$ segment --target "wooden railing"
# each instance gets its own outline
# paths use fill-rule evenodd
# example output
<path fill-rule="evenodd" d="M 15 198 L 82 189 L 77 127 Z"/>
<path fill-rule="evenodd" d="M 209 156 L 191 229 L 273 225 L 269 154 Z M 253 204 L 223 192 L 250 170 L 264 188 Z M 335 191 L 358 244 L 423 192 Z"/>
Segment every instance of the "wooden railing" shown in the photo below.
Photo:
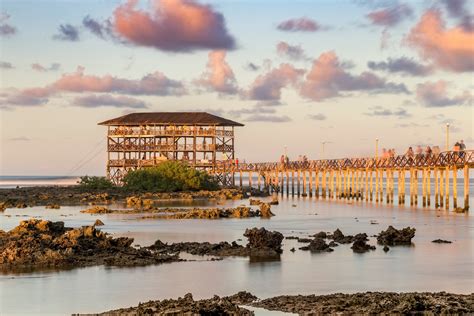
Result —
<path fill-rule="evenodd" d="M 223 137 L 234 137 L 233 131 L 227 130 L 201 129 L 203 130 L 196 129 L 182 130 L 177 129 L 173 130 L 172 129 L 166 130 L 156 130 L 150 129 L 148 130 L 127 129 L 123 130 L 110 130 L 108 133 L 109 136 L 114 137 L 143 137 L 143 138 L 156 136 L 171 137 L 187 136 L 192 137 L 196 136 Z"/>

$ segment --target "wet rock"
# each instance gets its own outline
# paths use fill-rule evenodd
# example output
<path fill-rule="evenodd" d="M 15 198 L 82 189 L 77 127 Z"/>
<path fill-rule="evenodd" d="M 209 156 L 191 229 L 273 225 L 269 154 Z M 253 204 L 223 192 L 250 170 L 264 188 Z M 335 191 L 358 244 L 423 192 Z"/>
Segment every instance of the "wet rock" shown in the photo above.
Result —
<path fill-rule="evenodd" d="M 167 299 L 160 301 L 151 301 L 144 303 L 140 303 L 137 307 L 124 308 L 103 313 L 100 315 L 241 315 L 245 316 L 250 315 L 254 315 L 254 313 L 238 305 L 247 305 L 258 298 L 247 292 L 240 292 L 234 295 L 225 297 L 220 297 L 216 295 L 212 299 L 194 300 L 191 293 L 186 294 L 183 298 L 173 299 Z"/>
<path fill-rule="evenodd" d="M 15 228 L 10 231 L 0 233 L 0 270 L 15 271 L 23 269 L 52 267 L 59 268 L 66 268 L 96 265 L 131 266 L 154 264 L 181 260 L 177 257 L 166 254 L 158 254 L 146 249 L 136 249 L 131 246 L 133 239 L 124 237 L 118 238 L 113 238 L 91 226 L 86 226 L 78 228 L 71 228 L 65 227 L 63 222 L 54 222 L 36 219 L 24 220 Z"/>
<path fill-rule="evenodd" d="M 113 213 L 114 211 L 107 208 L 108 207 L 100 206 L 94 206 L 94 207 L 84 210 L 79 211 L 82 213 L 97 214 L 104 214 Z"/>
<path fill-rule="evenodd" d="M 383 248 L 384 253 L 385 252 L 388 252 L 390 249 L 386 244 Z"/>
<path fill-rule="evenodd" d="M 249 205 L 253 206 L 257 205 L 257 206 L 261 204 L 262 203 L 264 203 L 260 200 L 256 199 L 251 199 L 250 197 L 249 201 Z"/>
<path fill-rule="evenodd" d="M 290 249 L 291 252 L 295 252 L 296 251 L 294 247 Z"/>
<path fill-rule="evenodd" d="M 7 203 L 3 202 L 1 202 L 0 205 L 0 212 L 1 212 L 5 211 L 7 207 Z"/>
<path fill-rule="evenodd" d="M 444 243 L 448 244 L 452 243 L 451 241 L 439 239 L 434 240 L 431 242 L 435 243 L 441 243 L 439 244 Z"/>
<path fill-rule="evenodd" d="M 98 219 L 94 222 L 94 226 L 101 226 L 106 225 L 99 219 Z"/>
<path fill-rule="evenodd" d="M 149 210 L 153 209 L 154 205 L 154 201 L 151 199 L 143 199 L 141 204 L 142 204 L 144 210 Z"/>
<path fill-rule="evenodd" d="M 390 226 L 384 231 L 380 232 L 377 237 L 377 241 L 379 244 L 391 246 L 398 245 L 410 245 L 412 239 L 415 235 L 416 228 L 407 227 L 400 230 L 396 229 L 392 226 Z"/>
<path fill-rule="evenodd" d="M 285 239 L 296 240 L 297 240 L 301 237 L 293 236 L 286 236 Z"/>
<path fill-rule="evenodd" d="M 283 239 L 283 235 L 279 232 L 273 231 L 269 231 L 262 227 L 263 228 L 258 228 L 246 229 L 244 236 L 248 238 L 248 242 L 247 247 L 253 249 L 271 250 L 277 253 L 281 253 L 282 252 L 281 248 L 281 244 Z"/>
<path fill-rule="evenodd" d="M 340 229 L 336 229 L 333 233 L 331 236 L 331 234 L 327 235 L 327 238 L 330 239 L 334 240 L 336 242 L 341 244 L 345 244 L 352 243 L 353 241 L 353 236 L 347 235 L 349 236 L 345 236 Z"/>
<path fill-rule="evenodd" d="M 327 233 L 323 231 L 320 232 L 315 234 L 314 233 L 313 237 L 320 238 L 327 238 Z"/>
<path fill-rule="evenodd" d="M 21 203 L 16 204 L 16 208 L 27 208 L 28 207 L 26 203 L 19 202 Z"/>
<path fill-rule="evenodd" d="M 336 247 L 340 245 L 333 241 L 330 241 L 328 245 L 330 246 L 328 247 Z"/>
<path fill-rule="evenodd" d="M 44 207 L 47 209 L 60 209 L 60 205 L 52 203 L 50 204 L 48 204 Z"/>
<path fill-rule="evenodd" d="M 268 203 L 271 205 L 278 205 L 279 203 L 278 196 L 273 196 L 271 201 Z"/>
<path fill-rule="evenodd" d="M 304 250 L 308 250 L 312 252 L 332 252 L 333 250 L 334 249 L 330 248 L 328 244 L 326 244 L 325 240 L 321 238 L 314 238 L 310 243 L 308 246 L 302 247 L 299 249 Z"/>
<path fill-rule="evenodd" d="M 269 218 L 275 215 L 271 212 L 271 207 L 269 203 L 261 203 L 260 206 L 260 216 L 263 218 Z"/>
<path fill-rule="evenodd" d="M 127 207 L 140 208 L 142 207 L 142 204 L 143 202 L 141 198 L 136 196 L 129 196 L 131 197 L 127 197 L 126 200 Z"/>
<path fill-rule="evenodd" d="M 297 242 L 304 243 L 308 243 L 312 241 L 314 239 L 310 238 L 304 238 L 300 237 L 296 239 L 299 241 Z"/>
<path fill-rule="evenodd" d="M 305 295 L 280 296 L 257 301 L 251 304 L 252 306 L 302 315 L 459 315 L 464 314 L 469 315 L 474 313 L 474 294 L 460 295 L 443 292 L 435 293 L 419 293 L 365 292 L 366 293 L 344 294 L 339 293 L 327 295 Z"/>
<path fill-rule="evenodd" d="M 358 253 L 362 253 L 366 252 L 370 250 L 375 250 L 375 246 L 368 245 L 367 243 L 368 239 L 367 238 L 367 234 L 363 233 L 362 234 L 358 234 L 354 236 L 354 241 L 352 246 L 351 247 L 352 251 Z"/>

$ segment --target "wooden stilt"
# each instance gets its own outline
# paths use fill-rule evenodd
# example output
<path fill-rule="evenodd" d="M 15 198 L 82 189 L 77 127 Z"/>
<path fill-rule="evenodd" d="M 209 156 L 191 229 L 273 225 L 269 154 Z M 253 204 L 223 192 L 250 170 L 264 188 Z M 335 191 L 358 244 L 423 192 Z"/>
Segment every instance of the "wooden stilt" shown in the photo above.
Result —
<path fill-rule="evenodd" d="M 464 210 L 467 211 L 469 210 L 469 166 L 466 164 L 464 167 Z"/>
<path fill-rule="evenodd" d="M 457 208 L 457 169 L 456 165 L 454 165 L 452 170 L 453 178 L 453 209 L 456 210 Z"/>
<path fill-rule="evenodd" d="M 449 168 L 447 165 L 445 172 L 445 209 L 448 210 L 449 210 L 449 194 L 450 190 L 449 185 L 450 187 L 449 172 Z"/>

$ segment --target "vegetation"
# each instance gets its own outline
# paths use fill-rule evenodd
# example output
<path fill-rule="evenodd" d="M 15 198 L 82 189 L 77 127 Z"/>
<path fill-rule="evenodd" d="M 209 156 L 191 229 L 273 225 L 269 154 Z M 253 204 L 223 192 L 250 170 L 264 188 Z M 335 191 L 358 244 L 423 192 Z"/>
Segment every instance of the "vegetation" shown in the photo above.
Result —
<path fill-rule="evenodd" d="M 107 177 L 89 176 L 82 176 L 78 182 L 80 188 L 88 190 L 100 190 L 109 189 L 115 186 L 113 184 L 109 179 L 105 178 Z"/>
<path fill-rule="evenodd" d="M 130 171 L 123 179 L 124 187 L 129 190 L 139 191 L 168 192 L 202 190 L 214 190 L 218 189 L 217 181 L 205 171 L 199 171 L 184 163 L 176 161 L 167 161 L 161 163 L 155 167 L 139 169 L 134 171 Z"/>

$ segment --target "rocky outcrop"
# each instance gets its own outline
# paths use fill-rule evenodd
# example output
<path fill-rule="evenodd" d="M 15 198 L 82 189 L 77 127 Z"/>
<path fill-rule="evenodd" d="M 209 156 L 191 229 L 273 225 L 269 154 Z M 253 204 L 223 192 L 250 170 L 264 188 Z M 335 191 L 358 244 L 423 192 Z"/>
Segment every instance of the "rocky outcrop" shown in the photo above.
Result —
<path fill-rule="evenodd" d="M 65 268 L 95 265 L 132 266 L 154 264 L 165 262 L 178 261 L 179 257 L 166 254 L 157 254 L 147 249 L 130 247 L 134 239 L 125 237 L 113 238 L 91 226 L 86 226 L 78 228 L 71 228 L 65 227 L 63 222 L 54 222 L 43 220 L 31 219 L 22 222 L 15 228 L 8 232 L 0 231 L 0 270 L 15 270 L 25 268 L 53 267 L 58 268 Z"/>
<path fill-rule="evenodd" d="M 82 213 L 95 214 L 103 214 L 114 213 L 114 211 L 107 208 L 108 207 L 100 206 L 94 206 L 94 207 L 84 210 L 79 211 Z"/>
<path fill-rule="evenodd" d="M 451 241 L 447 240 L 439 239 L 435 239 L 437 240 L 433 240 L 432 243 L 447 244 L 453 243 Z"/>
<path fill-rule="evenodd" d="M 59 204 L 51 203 L 47 205 L 44 207 L 47 209 L 60 209 L 60 205 Z"/>
<path fill-rule="evenodd" d="M 331 252 L 334 250 L 328 246 L 324 239 L 316 237 L 312 240 L 311 241 L 308 246 L 301 247 L 300 250 L 309 250 L 309 251 L 317 253 L 318 252 Z"/>
<path fill-rule="evenodd" d="M 411 245 L 411 241 L 415 234 L 416 229 L 414 228 L 407 227 L 399 230 L 393 227 L 394 226 L 389 226 L 386 230 L 379 233 L 377 237 L 377 242 L 382 245 L 392 246 L 397 245 Z"/>
<path fill-rule="evenodd" d="M 135 307 L 114 310 L 100 314 L 101 315 L 161 315 L 241 315 L 245 316 L 254 314 L 253 312 L 239 306 L 249 304 L 258 298 L 247 292 L 240 292 L 231 296 L 223 297 L 215 296 L 210 299 L 194 300 L 191 293 L 186 294 L 183 298 L 173 299 L 167 299 L 159 301 L 150 301 L 145 303 L 141 303 Z"/>
<path fill-rule="evenodd" d="M 93 227 L 94 226 L 101 226 L 106 225 L 99 219 L 97 219 L 94 223 Z"/>
<path fill-rule="evenodd" d="M 342 244 L 346 244 L 351 243 L 354 241 L 354 237 L 350 235 L 346 236 L 344 235 L 340 229 L 336 229 L 333 233 L 334 234 L 328 234 L 326 238 L 331 239 L 338 243 Z"/>
<path fill-rule="evenodd" d="M 252 306 L 302 315 L 419 315 L 453 315 L 470 314 L 474 313 L 474 294 L 460 295 L 443 292 L 435 293 L 402 293 L 380 292 L 365 292 L 367 293 L 344 294 L 339 293 L 327 295 L 308 295 L 280 296 L 266 299 L 252 303 Z"/>
<path fill-rule="evenodd" d="M 375 250 L 377 248 L 374 246 L 370 246 L 372 245 L 367 244 L 368 238 L 367 234 L 363 233 L 354 236 L 354 241 L 352 246 L 351 247 L 352 251 L 358 253 L 363 253 L 371 250 Z"/>
<path fill-rule="evenodd" d="M 280 253 L 282 252 L 281 248 L 281 244 L 284 237 L 280 232 L 274 231 L 269 231 L 262 227 L 263 228 L 258 228 L 246 229 L 244 235 L 248 240 L 247 248 L 258 250 L 262 250 L 264 252 L 268 250 L 269 252 L 273 251 L 276 253 Z"/>

